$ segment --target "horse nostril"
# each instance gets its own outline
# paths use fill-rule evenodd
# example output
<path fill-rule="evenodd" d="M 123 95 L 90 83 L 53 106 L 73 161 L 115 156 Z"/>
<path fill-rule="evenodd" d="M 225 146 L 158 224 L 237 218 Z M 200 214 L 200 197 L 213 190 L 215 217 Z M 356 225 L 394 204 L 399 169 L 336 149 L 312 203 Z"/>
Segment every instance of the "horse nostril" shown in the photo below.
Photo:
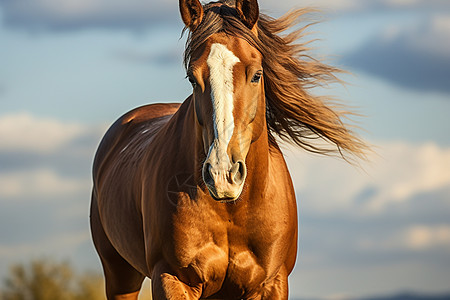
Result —
<path fill-rule="evenodd" d="M 238 160 L 233 166 L 231 172 L 231 177 L 234 183 L 241 185 L 244 180 L 245 180 L 246 176 L 246 168 L 245 164 L 242 160 Z"/>
<path fill-rule="evenodd" d="M 211 169 L 212 167 L 210 163 L 206 162 L 203 167 L 202 173 L 203 179 L 205 183 L 205 184 L 210 185 L 214 185 L 214 181 L 211 173 Z"/>

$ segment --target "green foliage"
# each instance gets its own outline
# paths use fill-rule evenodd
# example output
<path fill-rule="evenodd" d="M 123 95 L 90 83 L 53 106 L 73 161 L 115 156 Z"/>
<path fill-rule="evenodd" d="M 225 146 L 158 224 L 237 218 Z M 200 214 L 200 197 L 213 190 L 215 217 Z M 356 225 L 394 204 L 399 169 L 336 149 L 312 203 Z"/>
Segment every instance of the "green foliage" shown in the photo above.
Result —
<path fill-rule="evenodd" d="M 104 280 L 102 274 L 94 272 L 75 272 L 69 263 L 65 262 L 58 263 L 50 260 L 35 260 L 27 264 L 18 264 L 11 267 L 8 275 L 3 282 L 3 287 L 0 291 L 0 300 L 101 300 L 106 299 L 104 288 Z M 139 297 L 140 300 L 151 300 L 149 281 L 146 279 Z"/>
<path fill-rule="evenodd" d="M 77 279 L 78 289 L 77 293 L 75 295 L 72 299 L 76 300 L 93 299 L 91 300 L 102 299 L 106 299 L 104 291 L 104 282 L 103 278 L 100 274 L 90 273 L 85 273 Z"/>
<path fill-rule="evenodd" d="M 90 273 L 75 273 L 71 266 L 67 262 L 57 263 L 46 260 L 36 260 L 27 265 L 19 264 L 11 267 L 9 274 L 4 281 L 4 287 L 0 294 L 0 299 L 5 300 L 95 300 L 105 299 L 103 278 L 100 274 Z"/>

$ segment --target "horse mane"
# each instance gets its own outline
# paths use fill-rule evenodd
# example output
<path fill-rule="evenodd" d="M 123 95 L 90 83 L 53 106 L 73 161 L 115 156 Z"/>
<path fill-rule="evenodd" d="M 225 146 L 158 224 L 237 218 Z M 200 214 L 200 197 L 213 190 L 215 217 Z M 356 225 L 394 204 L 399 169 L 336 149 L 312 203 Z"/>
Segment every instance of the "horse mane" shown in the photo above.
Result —
<path fill-rule="evenodd" d="M 204 5 L 204 18 L 199 26 L 188 35 L 184 57 L 184 64 L 187 69 L 192 56 L 211 35 L 221 32 L 244 39 L 257 49 L 263 55 L 263 65 L 266 105 L 266 114 L 269 142 L 272 146 L 277 146 L 276 135 L 283 140 L 297 145 L 310 152 L 327 155 L 336 153 L 346 160 L 352 157 L 364 158 L 367 146 L 342 120 L 352 114 L 341 105 L 332 104 L 331 99 L 313 95 L 307 90 L 333 82 L 340 82 L 334 73 L 341 73 L 340 69 L 327 65 L 319 60 L 312 57 L 308 54 L 310 41 L 295 43 L 304 36 L 309 24 L 288 34 L 281 34 L 296 25 L 300 18 L 311 11 L 307 9 L 292 10 L 277 20 L 261 13 L 257 23 L 257 36 L 241 22 L 235 7 L 235 0 L 224 0 Z"/>

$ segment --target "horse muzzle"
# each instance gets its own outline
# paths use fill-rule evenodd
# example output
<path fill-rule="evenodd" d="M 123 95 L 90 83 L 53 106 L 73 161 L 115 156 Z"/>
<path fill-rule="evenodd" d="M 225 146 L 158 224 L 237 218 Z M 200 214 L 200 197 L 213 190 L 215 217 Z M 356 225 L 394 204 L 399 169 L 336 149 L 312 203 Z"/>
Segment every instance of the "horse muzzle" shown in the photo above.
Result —
<path fill-rule="evenodd" d="M 204 162 L 202 173 L 203 179 L 212 197 L 218 201 L 225 202 L 234 201 L 238 199 L 242 191 L 247 173 L 246 167 L 244 161 L 240 160 L 232 164 L 229 168 L 224 167 L 219 164 L 213 164 L 208 160 Z"/>

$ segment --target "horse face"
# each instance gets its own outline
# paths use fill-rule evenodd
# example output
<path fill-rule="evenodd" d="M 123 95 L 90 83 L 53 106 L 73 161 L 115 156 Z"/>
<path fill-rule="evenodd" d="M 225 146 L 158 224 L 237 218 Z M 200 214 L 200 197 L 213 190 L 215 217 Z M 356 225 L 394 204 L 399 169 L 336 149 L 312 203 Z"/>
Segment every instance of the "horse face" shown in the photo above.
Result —
<path fill-rule="evenodd" d="M 214 33 L 191 56 L 188 68 L 188 77 L 193 86 L 193 96 L 198 127 L 198 131 L 202 137 L 204 150 L 206 157 L 202 171 L 203 179 L 210 193 L 216 200 L 225 201 L 232 201 L 237 199 L 241 194 L 247 174 L 245 161 L 252 141 L 257 139 L 265 127 L 265 114 L 264 91 L 262 80 L 262 55 L 244 39 L 222 33 Z M 181 16 L 187 28 L 193 33 L 200 25 L 204 15 L 203 7 L 198 0 L 179 0 Z M 257 0 L 236 0 L 234 9 L 244 25 L 255 33 L 259 12 Z M 224 4 L 219 1 L 212 5 L 219 7 Z"/>
<path fill-rule="evenodd" d="M 202 177 L 213 198 L 221 201 L 236 200 L 241 194 L 247 174 L 247 170 L 245 162 L 251 143 L 259 137 L 265 125 L 264 120 L 265 109 L 264 98 L 264 90 L 262 78 L 262 57 L 260 53 L 241 38 L 231 37 L 224 34 L 216 34 L 209 38 L 196 58 L 192 59 L 188 72 L 189 79 L 193 85 L 193 95 L 197 120 L 202 137 L 206 159 L 203 165 Z"/>

